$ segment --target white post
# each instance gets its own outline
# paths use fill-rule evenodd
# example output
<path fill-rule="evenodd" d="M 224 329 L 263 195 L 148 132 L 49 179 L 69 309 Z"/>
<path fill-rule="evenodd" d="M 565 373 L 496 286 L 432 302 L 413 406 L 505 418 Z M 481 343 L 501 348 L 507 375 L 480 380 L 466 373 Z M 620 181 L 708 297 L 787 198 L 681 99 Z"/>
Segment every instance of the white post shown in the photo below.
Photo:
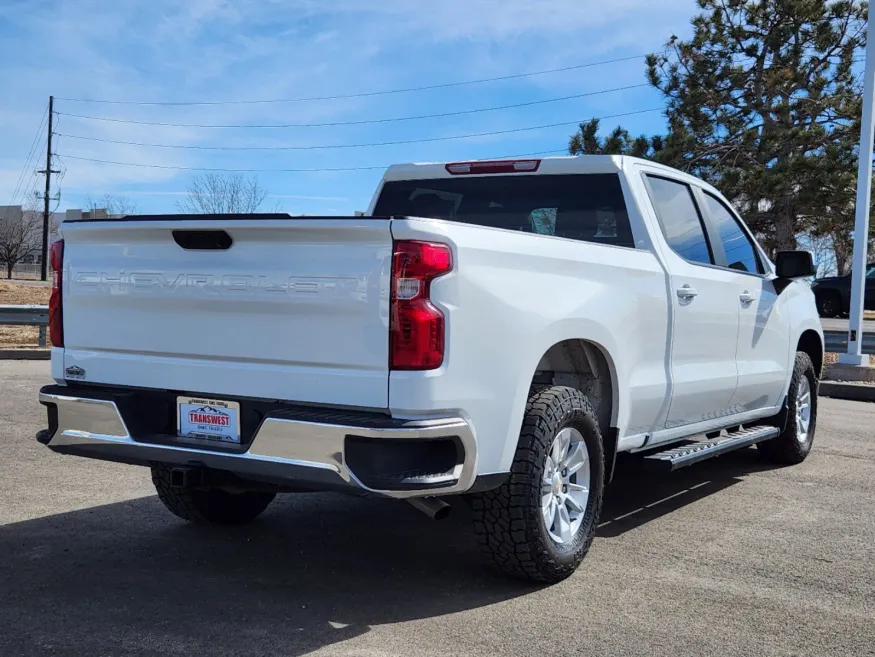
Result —
<path fill-rule="evenodd" d="M 866 272 L 872 173 L 873 143 L 875 139 L 875 115 L 873 115 L 873 100 L 875 100 L 875 33 L 872 29 L 872 23 L 870 19 L 867 26 L 867 40 L 864 82 L 862 119 L 859 155 L 851 295 L 850 302 L 848 353 L 839 355 L 839 362 L 850 365 L 865 366 L 869 364 L 869 356 L 862 353 L 864 309 L 865 279 Z"/>

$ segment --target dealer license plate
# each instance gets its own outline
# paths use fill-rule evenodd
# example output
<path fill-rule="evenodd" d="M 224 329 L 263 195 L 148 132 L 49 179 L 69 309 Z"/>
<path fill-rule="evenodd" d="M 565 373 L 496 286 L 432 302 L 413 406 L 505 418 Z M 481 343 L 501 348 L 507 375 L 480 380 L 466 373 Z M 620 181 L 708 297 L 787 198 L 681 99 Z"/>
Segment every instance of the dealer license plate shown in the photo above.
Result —
<path fill-rule="evenodd" d="M 240 407 L 238 402 L 182 397 L 177 397 L 178 413 L 178 435 L 183 438 L 201 441 L 208 441 L 227 444 L 240 444 Z"/>

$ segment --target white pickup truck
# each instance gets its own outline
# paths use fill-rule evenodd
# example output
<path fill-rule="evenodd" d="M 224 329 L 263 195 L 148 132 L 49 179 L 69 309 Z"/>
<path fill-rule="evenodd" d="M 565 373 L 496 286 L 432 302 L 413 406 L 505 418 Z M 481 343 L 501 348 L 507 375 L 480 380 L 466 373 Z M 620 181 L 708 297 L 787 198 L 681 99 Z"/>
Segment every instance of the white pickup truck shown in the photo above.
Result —
<path fill-rule="evenodd" d="M 772 263 L 725 199 L 715 189 L 682 172 L 628 157 L 588 156 L 393 166 L 386 172 L 366 217 L 294 218 L 287 215 L 155 216 L 66 222 L 51 254 L 55 280 L 50 307 L 53 384 L 39 391 L 50 425 L 36 437 L 55 452 L 148 466 L 160 499 L 174 514 L 195 523 L 236 524 L 254 520 L 280 492 L 335 489 L 406 499 L 436 518 L 464 495 L 473 510 L 476 534 L 495 563 L 509 574 L 539 581 L 558 581 L 575 571 L 591 543 L 618 452 L 637 452 L 652 466 L 670 470 L 753 444 L 771 461 L 790 465 L 804 460 L 812 447 L 824 348 L 814 297 L 804 278 L 813 275 L 810 253 L 783 252 Z"/>

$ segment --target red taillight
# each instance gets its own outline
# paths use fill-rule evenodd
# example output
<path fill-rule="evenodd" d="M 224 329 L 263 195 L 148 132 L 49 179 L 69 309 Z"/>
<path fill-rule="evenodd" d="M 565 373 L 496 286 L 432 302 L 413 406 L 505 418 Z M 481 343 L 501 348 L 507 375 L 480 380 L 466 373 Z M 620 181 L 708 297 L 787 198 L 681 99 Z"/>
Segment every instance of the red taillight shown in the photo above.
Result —
<path fill-rule="evenodd" d="M 512 160 L 478 161 L 449 163 L 445 165 L 445 169 L 452 175 L 468 175 L 483 174 L 506 173 L 520 173 L 533 172 L 537 171 L 541 163 L 541 159 L 528 159 L 526 160 Z"/>
<path fill-rule="evenodd" d="M 62 274 L 64 247 L 64 240 L 59 240 L 51 245 L 49 260 L 52 271 L 52 287 L 49 305 L 49 329 L 50 339 L 53 346 L 64 347 L 62 316 Z"/>
<path fill-rule="evenodd" d="M 430 281 L 452 270 L 452 251 L 444 244 L 416 241 L 395 241 L 392 267 L 390 329 L 390 370 L 428 370 L 440 367 L 444 357 L 444 317 L 440 310 L 433 305 L 429 297 Z"/>

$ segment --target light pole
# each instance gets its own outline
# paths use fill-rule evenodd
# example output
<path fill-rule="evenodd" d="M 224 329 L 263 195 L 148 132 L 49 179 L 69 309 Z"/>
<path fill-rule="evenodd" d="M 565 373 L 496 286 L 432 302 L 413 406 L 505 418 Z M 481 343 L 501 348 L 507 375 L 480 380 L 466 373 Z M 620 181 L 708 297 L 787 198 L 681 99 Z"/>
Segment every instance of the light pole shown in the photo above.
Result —
<path fill-rule="evenodd" d="M 851 295 L 850 300 L 849 333 L 847 354 L 839 354 L 839 362 L 847 365 L 868 366 L 869 356 L 862 353 L 865 285 L 871 192 L 873 147 L 875 136 L 875 115 L 873 115 L 873 100 L 875 100 L 875 37 L 870 16 L 867 26 L 867 41 L 865 65 L 862 120 L 860 140 L 856 204 Z"/>

